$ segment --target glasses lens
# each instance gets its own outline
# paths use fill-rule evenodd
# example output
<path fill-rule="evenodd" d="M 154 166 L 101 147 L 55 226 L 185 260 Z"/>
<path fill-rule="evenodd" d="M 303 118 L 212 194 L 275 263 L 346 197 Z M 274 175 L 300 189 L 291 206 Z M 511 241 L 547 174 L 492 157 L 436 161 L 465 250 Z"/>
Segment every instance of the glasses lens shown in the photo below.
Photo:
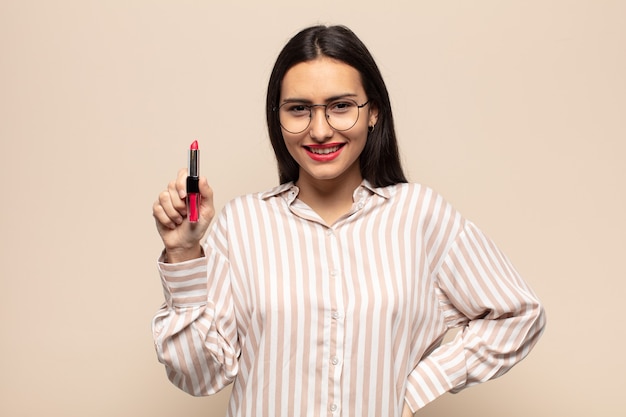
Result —
<path fill-rule="evenodd" d="M 343 131 L 352 128 L 358 120 L 359 114 L 359 107 L 356 102 L 350 99 L 342 99 L 331 102 L 326 105 L 313 105 L 302 103 L 287 102 L 282 104 L 279 108 L 279 118 L 281 126 L 287 131 L 291 133 L 301 133 L 309 127 L 315 107 L 325 107 L 325 112 L 326 120 L 332 128 L 338 131 Z"/>
<path fill-rule="evenodd" d="M 326 108 L 326 114 L 328 122 L 335 130 L 342 131 L 352 128 L 357 122 L 359 115 L 359 108 L 356 102 L 348 99 L 340 100 L 329 103 Z"/>
<path fill-rule="evenodd" d="M 311 117 L 311 108 L 308 104 L 287 102 L 282 104 L 279 108 L 279 118 L 281 126 L 287 131 L 291 133 L 300 133 L 306 129 L 310 123 Z"/>

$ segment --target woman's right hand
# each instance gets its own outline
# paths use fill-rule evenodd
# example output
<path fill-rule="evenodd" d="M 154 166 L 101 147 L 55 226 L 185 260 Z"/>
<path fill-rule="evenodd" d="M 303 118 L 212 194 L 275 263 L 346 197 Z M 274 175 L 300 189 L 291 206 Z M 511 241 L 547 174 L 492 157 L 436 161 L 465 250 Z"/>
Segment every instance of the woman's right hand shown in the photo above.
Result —
<path fill-rule="evenodd" d="M 168 184 L 167 189 L 160 193 L 157 200 L 153 205 L 153 215 L 155 219 L 158 232 L 165 246 L 166 261 L 173 263 L 197 258 L 202 256 L 201 241 L 215 213 L 213 202 L 213 193 L 205 177 L 201 177 L 199 181 L 199 189 L 201 198 L 198 222 L 192 223 L 187 220 L 186 189 L 187 169 L 181 169 L 176 179 Z"/>

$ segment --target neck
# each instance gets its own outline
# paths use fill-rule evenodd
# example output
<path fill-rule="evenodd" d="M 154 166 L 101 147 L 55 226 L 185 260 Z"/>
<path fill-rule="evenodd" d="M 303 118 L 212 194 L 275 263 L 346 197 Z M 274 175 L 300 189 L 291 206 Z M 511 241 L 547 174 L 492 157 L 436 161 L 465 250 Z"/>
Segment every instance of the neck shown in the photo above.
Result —
<path fill-rule="evenodd" d="M 354 173 L 340 176 L 336 178 L 325 180 L 314 179 L 301 171 L 300 176 L 296 184 L 300 190 L 298 198 L 305 203 L 320 215 L 329 225 L 333 223 L 340 217 L 350 211 L 353 203 L 353 196 L 354 190 L 362 183 L 362 177 L 359 170 Z"/>

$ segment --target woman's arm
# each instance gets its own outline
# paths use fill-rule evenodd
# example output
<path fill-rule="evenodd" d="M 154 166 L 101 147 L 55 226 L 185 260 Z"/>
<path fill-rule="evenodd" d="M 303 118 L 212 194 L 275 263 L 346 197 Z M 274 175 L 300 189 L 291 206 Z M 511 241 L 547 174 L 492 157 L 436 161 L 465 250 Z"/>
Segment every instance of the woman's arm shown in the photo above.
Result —
<path fill-rule="evenodd" d="M 158 267 L 166 301 L 153 319 L 152 326 L 154 341 L 159 361 L 165 365 L 168 377 L 176 386 L 193 395 L 207 395 L 217 392 L 233 380 L 238 371 L 239 349 L 234 311 L 230 290 L 228 252 L 226 244 L 210 237 L 203 252 L 200 243 L 214 215 L 212 192 L 205 177 L 200 179 L 199 186 L 201 196 L 200 215 L 197 224 L 186 221 L 186 184 L 187 170 L 179 170 L 177 179 L 169 183 L 167 189 L 161 193 L 153 206 L 153 213 L 158 231 L 163 241 L 165 249 L 159 261 Z M 223 227 L 224 223 L 217 223 Z"/>
<path fill-rule="evenodd" d="M 159 361 L 165 365 L 168 377 L 177 387 L 195 396 L 209 395 L 217 392 L 233 381 L 238 372 L 238 359 L 240 351 L 228 273 L 228 261 L 214 248 L 206 247 L 207 257 L 176 264 L 158 263 L 166 302 L 154 317 L 152 325 L 155 347 Z"/>
<path fill-rule="evenodd" d="M 437 348 L 429 355 L 421 360 L 409 376 L 406 397 L 412 411 L 416 411 L 445 392 L 457 392 L 467 387 L 501 376 L 528 355 L 544 330 L 545 322 L 545 312 L 537 297 L 530 288 L 520 277 L 509 261 L 489 239 L 470 222 L 465 222 L 464 226 L 450 247 L 434 276 L 440 305 L 446 321 L 450 327 L 463 326 L 463 330 L 452 341 Z"/>

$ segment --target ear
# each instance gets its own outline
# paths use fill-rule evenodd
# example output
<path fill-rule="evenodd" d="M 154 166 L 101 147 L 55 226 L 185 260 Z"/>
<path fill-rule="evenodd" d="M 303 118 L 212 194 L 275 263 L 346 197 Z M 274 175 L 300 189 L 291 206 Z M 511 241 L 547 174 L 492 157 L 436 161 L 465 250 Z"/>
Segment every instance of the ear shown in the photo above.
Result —
<path fill-rule="evenodd" d="M 369 118 L 368 122 L 368 126 L 375 126 L 378 120 L 379 111 L 377 105 L 373 104 L 369 106 L 368 113 Z"/>

